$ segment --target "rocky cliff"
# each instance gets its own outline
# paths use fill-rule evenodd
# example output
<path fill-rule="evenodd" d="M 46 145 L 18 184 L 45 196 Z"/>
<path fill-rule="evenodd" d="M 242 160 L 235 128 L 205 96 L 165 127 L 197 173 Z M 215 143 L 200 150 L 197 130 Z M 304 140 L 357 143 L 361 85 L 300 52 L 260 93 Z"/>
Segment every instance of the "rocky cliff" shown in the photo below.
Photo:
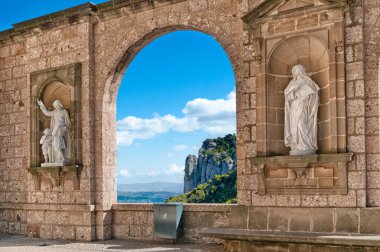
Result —
<path fill-rule="evenodd" d="M 190 155 L 186 158 L 185 164 L 184 193 L 191 191 L 199 185 L 205 183 L 215 177 L 213 176 L 224 174 L 232 170 L 236 169 L 236 135 L 229 134 L 222 138 L 208 139 L 204 141 L 201 148 L 199 149 L 198 156 Z"/>

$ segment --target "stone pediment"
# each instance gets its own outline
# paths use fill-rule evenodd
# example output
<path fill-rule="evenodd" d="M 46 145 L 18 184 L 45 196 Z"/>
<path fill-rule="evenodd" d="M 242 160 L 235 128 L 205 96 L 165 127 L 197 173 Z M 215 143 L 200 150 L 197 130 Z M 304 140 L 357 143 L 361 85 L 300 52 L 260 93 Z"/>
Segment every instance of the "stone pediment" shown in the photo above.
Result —
<path fill-rule="evenodd" d="M 292 11 L 296 12 L 311 8 L 320 7 L 329 7 L 327 8 L 336 7 L 340 7 L 345 6 L 348 1 L 346 0 L 266 0 L 257 6 L 243 17 L 243 21 L 247 23 L 251 22 L 255 20 L 259 20 L 277 16 L 288 13 Z"/>

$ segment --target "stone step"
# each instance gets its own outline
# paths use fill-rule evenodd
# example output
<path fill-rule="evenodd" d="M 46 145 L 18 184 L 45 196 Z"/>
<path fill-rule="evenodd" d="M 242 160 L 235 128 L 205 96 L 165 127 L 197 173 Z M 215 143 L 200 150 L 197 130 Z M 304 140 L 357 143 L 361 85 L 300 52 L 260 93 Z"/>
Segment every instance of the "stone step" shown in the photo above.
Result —
<path fill-rule="evenodd" d="M 218 238 L 218 239 L 227 240 L 225 246 L 227 251 L 250 251 L 252 250 L 236 249 L 239 247 L 248 247 L 246 245 L 242 246 L 241 244 L 232 246 L 230 242 L 236 241 L 241 242 L 250 243 L 253 247 L 255 243 L 261 245 L 266 244 L 270 247 L 270 244 L 283 244 L 280 246 L 285 247 L 291 243 L 293 247 L 306 245 L 313 251 L 310 246 L 315 245 L 326 247 L 332 246 L 343 247 L 349 247 L 376 248 L 380 248 L 380 235 L 342 234 L 333 233 L 293 232 L 267 231 L 259 231 L 243 229 L 221 228 L 211 228 L 203 231 L 199 234 L 203 237 Z M 289 246 L 289 251 L 293 251 L 290 248 Z M 235 248 L 230 250 L 231 247 Z"/>

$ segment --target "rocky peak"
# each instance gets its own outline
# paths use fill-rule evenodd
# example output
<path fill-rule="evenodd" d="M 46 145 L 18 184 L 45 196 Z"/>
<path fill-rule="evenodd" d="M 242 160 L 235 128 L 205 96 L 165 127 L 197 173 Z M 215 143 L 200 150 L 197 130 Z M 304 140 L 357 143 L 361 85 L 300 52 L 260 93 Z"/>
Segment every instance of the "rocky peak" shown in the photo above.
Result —
<path fill-rule="evenodd" d="M 192 190 L 200 184 L 204 183 L 211 179 L 216 175 L 220 175 L 226 173 L 231 170 L 236 169 L 236 135 L 229 134 L 222 138 L 221 137 L 213 139 L 206 139 L 203 143 L 201 148 L 199 149 L 198 156 L 190 155 L 186 158 L 185 165 L 184 190 L 185 193 Z"/>

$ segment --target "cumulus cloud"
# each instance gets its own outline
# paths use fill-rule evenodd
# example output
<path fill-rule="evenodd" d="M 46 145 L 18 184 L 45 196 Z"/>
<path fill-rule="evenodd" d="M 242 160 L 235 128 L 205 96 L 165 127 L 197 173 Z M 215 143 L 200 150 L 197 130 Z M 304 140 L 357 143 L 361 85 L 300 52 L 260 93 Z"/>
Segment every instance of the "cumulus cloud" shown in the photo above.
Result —
<path fill-rule="evenodd" d="M 119 171 L 119 175 L 123 177 L 129 177 L 130 175 L 129 171 L 126 169 L 121 170 Z"/>
<path fill-rule="evenodd" d="M 184 166 L 177 165 L 175 164 L 171 164 L 167 169 L 151 170 L 144 171 L 142 172 L 137 172 L 133 174 L 133 176 L 142 177 L 156 177 L 164 175 L 184 175 Z M 126 177 L 130 175 L 127 170 L 121 170 L 118 175 Z"/>
<path fill-rule="evenodd" d="M 172 164 L 164 173 L 168 175 L 181 174 L 185 173 L 184 172 L 184 166 L 179 166 L 175 164 Z"/>
<path fill-rule="evenodd" d="M 184 132 L 190 132 L 200 130 L 213 134 L 224 134 L 236 132 L 236 95 L 234 90 L 228 94 L 227 99 L 221 99 L 211 100 L 202 98 L 198 98 L 191 101 L 187 102 L 186 107 L 182 109 L 183 117 L 177 117 L 170 114 L 162 116 L 156 114 L 151 118 L 140 118 L 132 116 L 125 117 L 117 122 L 117 144 L 121 146 L 127 146 L 132 144 L 135 139 L 148 139 L 153 138 L 158 135 L 168 133 L 169 131 Z"/>
<path fill-rule="evenodd" d="M 160 172 L 156 171 L 148 171 L 144 172 L 138 172 L 134 175 L 141 177 L 154 177 L 160 175 Z"/>
<path fill-rule="evenodd" d="M 187 149 L 187 145 L 177 145 L 173 147 L 175 151 L 179 152 L 182 151 L 186 150 Z"/>

